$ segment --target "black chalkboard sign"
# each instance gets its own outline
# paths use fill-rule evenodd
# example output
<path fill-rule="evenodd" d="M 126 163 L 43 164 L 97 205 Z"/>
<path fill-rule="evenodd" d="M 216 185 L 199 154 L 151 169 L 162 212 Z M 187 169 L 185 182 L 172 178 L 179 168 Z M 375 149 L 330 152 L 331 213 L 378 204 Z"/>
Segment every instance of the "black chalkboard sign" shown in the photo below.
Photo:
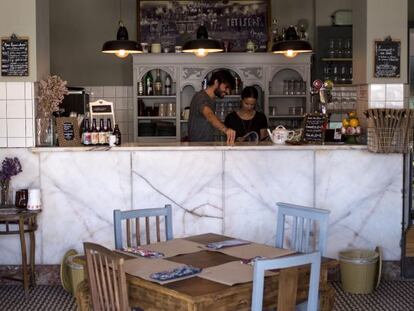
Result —
<path fill-rule="evenodd" d="M 77 146 L 81 145 L 80 138 L 80 130 L 78 124 L 77 118 L 73 117 L 60 117 L 56 119 L 57 130 L 58 136 L 58 142 L 61 147 Z"/>
<path fill-rule="evenodd" d="M 391 39 L 387 39 L 383 41 L 375 41 L 375 53 L 374 78 L 399 78 L 400 74 L 401 54 L 400 55 L 401 47 L 401 41 L 392 41 Z"/>
<path fill-rule="evenodd" d="M 318 113 L 308 114 L 305 117 L 304 128 L 304 132 L 303 141 L 309 143 L 322 144 L 324 140 L 325 128 L 327 121 L 327 115 Z"/>
<path fill-rule="evenodd" d="M 1 38 L 1 76 L 29 76 L 29 40 L 26 38 L 18 38 L 14 35 L 9 38 Z"/>

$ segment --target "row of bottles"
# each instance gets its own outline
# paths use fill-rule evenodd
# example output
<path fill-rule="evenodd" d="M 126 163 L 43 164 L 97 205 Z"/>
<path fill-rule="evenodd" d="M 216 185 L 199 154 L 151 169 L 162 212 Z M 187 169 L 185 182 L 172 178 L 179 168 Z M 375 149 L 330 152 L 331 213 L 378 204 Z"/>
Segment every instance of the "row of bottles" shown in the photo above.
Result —
<path fill-rule="evenodd" d="M 163 80 L 161 76 L 161 70 L 156 68 L 155 73 L 155 81 L 152 74 L 150 70 L 144 77 L 142 81 L 138 82 L 138 96 L 157 96 L 164 95 L 168 96 L 172 95 L 172 81 L 170 75 L 166 74 Z"/>
<path fill-rule="evenodd" d="M 121 133 L 118 124 L 116 124 L 113 130 L 110 117 L 107 120 L 106 127 L 104 123 L 104 119 L 100 119 L 100 124 L 97 128 L 97 120 L 94 118 L 92 122 L 92 126 L 90 129 L 89 120 L 90 119 L 86 119 L 84 123 L 84 128 L 83 126 L 81 141 L 83 145 L 109 145 L 110 138 L 111 134 L 115 136 L 115 145 L 121 145 Z"/>

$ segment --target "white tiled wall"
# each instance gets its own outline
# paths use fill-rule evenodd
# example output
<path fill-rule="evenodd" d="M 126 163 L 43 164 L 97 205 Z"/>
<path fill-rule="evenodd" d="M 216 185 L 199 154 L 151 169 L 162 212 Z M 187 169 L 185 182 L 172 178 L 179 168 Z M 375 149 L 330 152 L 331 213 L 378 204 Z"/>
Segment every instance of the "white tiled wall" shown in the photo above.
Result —
<path fill-rule="evenodd" d="M 114 106 L 115 116 L 116 122 L 119 126 L 122 136 L 122 142 L 133 141 L 133 105 L 132 86 L 84 86 L 85 90 L 90 94 L 90 102 L 102 99 L 106 101 L 113 102 Z"/>
<path fill-rule="evenodd" d="M 34 146 L 34 129 L 34 117 L 33 113 L 34 99 L 34 82 L 0 82 L 0 147 L 30 147 Z"/>

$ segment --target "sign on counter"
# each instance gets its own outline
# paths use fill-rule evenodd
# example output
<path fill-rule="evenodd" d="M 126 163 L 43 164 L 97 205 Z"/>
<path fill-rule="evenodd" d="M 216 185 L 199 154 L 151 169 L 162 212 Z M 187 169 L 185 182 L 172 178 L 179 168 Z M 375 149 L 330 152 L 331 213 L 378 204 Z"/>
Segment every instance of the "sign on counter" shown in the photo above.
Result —
<path fill-rule="evenodd" d="M 388 38 L 383 41 L 375 41 L 375 51 L 374 78 L 399 78 L 400 74 L 401 54 L 400 55 L 401 47 L 401 42 L 391 40 L 391 38 Z"/>
<path fill-rule="evenodd" d="M 304 142 L 317 144 L 321 144 L 324 142 L 325 128 L 328 119 L 326 114 L 315 113 L 305 115 L 304 128 L 304 134 L 303 138 Z"/>
<path fill-rule="evenodd" d="M 80 138 L 80 134 L 77 117 L 60 117 L 56 118 L 57 132 L 58 136 L 58 140 L 59 146 L 64 147 L 81 146 Z"/>
<path fill-rule="evenodd" d="M 1 76 L 29 76 L 29 38 L 17 38 L 17 35 L 13 35 L 9 38 L 1 38 Z"/>

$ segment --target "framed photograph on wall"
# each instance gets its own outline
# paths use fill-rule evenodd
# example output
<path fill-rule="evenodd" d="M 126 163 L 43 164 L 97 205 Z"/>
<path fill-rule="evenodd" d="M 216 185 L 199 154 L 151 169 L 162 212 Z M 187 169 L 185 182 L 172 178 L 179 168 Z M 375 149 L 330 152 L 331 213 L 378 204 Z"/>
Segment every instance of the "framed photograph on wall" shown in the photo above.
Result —
<path fill-rule="evenodd" d="M 246 52 L 246 45 L 249 40 L 253 41 L 257 47 L 257 51 L 265 51 L 267 47 L 271 11 L 270 0 L 224 0 L 214 1 L 208 0 L 180 1 L 157 1 L 137 0 L 137 27 L 138 41 L 142 43 L 161 43 L 163 47 L 173 51 L 175 46 L 181 46 L 187 41 L 196 38 L 196 30 L 202 24 L 207 27 L 209 37 L 226 42 L 229 52 Z"/>

